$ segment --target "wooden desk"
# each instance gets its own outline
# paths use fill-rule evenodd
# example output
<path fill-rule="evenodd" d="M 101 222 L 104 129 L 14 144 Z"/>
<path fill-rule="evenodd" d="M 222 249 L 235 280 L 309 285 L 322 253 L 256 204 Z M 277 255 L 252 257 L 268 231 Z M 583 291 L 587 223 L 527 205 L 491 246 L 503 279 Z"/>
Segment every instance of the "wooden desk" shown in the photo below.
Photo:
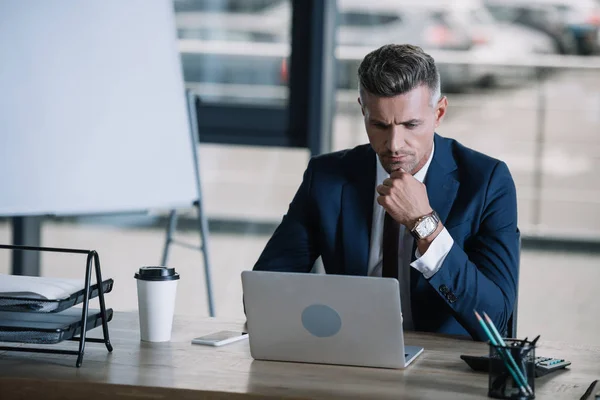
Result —
<path fill-rule="evenodd" d="M 294 398 L 433 399 L 481 399 L 487 396 L 487 374 L 473 373 L 459 357 L 460 354 L 483 354 L 488 350 L 485 344 L 428 334 L 406 334 L 407 343 L 425 347 L 425 351 L 407 370 L 391 370 L 292 363 L 255 361 L 251 358 L 247 340 L 216 348 L 190 344 L 191 338 L 222 329 L 240 330 L 244 323 L 207 319 L 176 317 L 172 341 L 168 343 L 148 344 L 139 341 L 137 313 L 116 313 L 109 330 L 115 351 L 110 355 L 102 345 L 88 343 L 83 365 L 80 369 L 74 367 L 75 357 L 26 353 L 0 352 L 0 400 L 23 399 L 183 399 Z M 572 369 L 536 379 L 536 399 L 579 399 L 591 382 L 600 377 L 600 348 L 544 342 L 540 342 L 538 354 L 567 358 L 573 362 Z"/>

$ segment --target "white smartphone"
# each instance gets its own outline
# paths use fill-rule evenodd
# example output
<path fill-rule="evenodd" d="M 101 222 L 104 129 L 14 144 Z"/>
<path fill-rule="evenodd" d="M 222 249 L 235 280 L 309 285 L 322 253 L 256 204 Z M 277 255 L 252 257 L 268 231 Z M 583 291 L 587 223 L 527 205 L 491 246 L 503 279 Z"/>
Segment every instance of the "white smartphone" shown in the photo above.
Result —
<path fill-rule="evenodd" d="M 249 335 L 245 332 L 233 331 L 220 331 L 199 337 L 192 340 L 192 344 L 206 345 L 211 346 L 220 346 L 231 343 L 241 340 L 246 339 Z"/>

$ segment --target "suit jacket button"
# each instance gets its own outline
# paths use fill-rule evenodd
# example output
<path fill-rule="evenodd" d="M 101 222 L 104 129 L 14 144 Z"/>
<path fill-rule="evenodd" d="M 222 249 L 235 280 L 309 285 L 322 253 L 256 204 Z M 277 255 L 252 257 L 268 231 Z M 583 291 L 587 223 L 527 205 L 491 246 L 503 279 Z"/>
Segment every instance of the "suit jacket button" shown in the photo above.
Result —
<path fill-rule="evenodd" d="M 439 291 L 443 294 L 445 295 L 450 292 L 450 291 L 446 285 L 442 284 L 439 288 Z"/>
<path fill-rule="evenodd" d="M 456 302 L 457 301 L 457 297 L 452 293 L 448 293 L 446 297 L 449 302 L 452 303 Z"/>

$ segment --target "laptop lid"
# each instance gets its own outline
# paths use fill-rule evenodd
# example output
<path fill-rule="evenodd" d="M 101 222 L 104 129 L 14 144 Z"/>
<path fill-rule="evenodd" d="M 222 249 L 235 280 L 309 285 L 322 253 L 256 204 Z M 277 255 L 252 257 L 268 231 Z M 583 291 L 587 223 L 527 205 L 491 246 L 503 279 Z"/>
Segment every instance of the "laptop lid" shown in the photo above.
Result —
<path fill-rule="evenodd" d="M 243 271 L 242 280 L 247 317 L 251 354 L 254 359 L 395 368 L 404 368 L 421 352 L 423 348 L 412 348 L 406 358 L 402 327 L 399 288 L 398 280 L 385 278 L 255 271 Z"/>

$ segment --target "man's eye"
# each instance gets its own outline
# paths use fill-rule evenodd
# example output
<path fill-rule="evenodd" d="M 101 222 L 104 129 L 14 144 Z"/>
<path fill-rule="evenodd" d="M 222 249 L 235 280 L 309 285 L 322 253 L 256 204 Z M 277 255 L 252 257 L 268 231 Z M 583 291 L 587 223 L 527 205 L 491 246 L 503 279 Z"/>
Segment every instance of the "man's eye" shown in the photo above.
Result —
<path fill-rule="evenodd" d="M 386 129 L 387 127 L 386 125 L 382 124 L 376 124 L 378 123 L 374 124 L 376 128 L 381 129 Z"/>
<path fill-rule="evenodd" d="M 405 127 L 409 129 L 413 129 L 417 127 L 418 125 L 414 123 L 409 123 L 405 124 Z"/>

